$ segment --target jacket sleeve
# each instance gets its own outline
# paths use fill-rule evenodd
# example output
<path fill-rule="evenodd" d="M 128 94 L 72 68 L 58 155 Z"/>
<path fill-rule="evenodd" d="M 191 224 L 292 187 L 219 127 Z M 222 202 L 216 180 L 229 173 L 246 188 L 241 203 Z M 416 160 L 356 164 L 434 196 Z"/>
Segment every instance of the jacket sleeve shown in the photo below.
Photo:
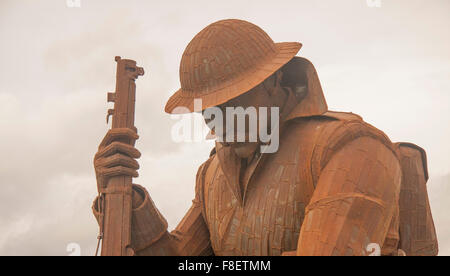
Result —
<path fill-rule="evenodd" d="M 367 255 L 372 252 L 370 248 L 382 247 L 398 208 L 398 201 L 401 182 L 401 168 L 395 153 L 387 146 L 374 138 L 362 136 L 349 142 L 333 155 L 321 172 L 313 195 L 307 207 L 298 242 L 297 255 Z"/>
<path fill-rule="evenodd" d="M 133 185 L 133 208 L 131 232 L 131 236 L 132 246 L 137 255 L 150 255 L 169 256 L 174 255 L 185 256 L 212 255 L 212 250 L 210 244 L 208 229 L 203 219 L 202 211 L 202 202 L 199 190 L 202 186 L 203 177 L 205 168 L 205 163 L 199 169 L 197 174 L 196 195 L 192 205 L 176 229 L 171 232 L 167 232 L 167 222 L 159 212 L 145 188 L 138 185 Z M 94 202 L 92 210 L 98 221 L 100 217 L 98 212 L 97 203 L 98 197 Z"/>

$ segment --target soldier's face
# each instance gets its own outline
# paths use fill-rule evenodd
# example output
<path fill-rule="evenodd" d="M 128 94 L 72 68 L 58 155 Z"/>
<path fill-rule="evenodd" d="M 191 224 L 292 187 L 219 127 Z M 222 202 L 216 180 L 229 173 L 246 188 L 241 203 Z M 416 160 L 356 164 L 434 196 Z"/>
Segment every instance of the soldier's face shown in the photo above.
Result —
<path fill-rule="evenodd" d="M 281 88 L 276 82 L 275 76 L 272 76 L 262 83 L 249 91 L 221 105 L 214 107 L 222 112 L 222 119 L 215 116 L 208 116 L 203 113 L 205 121 L 219 139 L 219 141 L 223 141 L 229 143 L 239 143 L 258 142 L 258 139 L 261 127 L 264 127 L 260 119 L 261 115 L 266 117 L 266 126 L 265 130 L 270 131 L 272 118 L 270 109 L 276 105 L 274 99 L 278 94 L 284 92 L 276 90 Z M 211 126 L 211 120 L 214 120 L 213 124 Z"/>

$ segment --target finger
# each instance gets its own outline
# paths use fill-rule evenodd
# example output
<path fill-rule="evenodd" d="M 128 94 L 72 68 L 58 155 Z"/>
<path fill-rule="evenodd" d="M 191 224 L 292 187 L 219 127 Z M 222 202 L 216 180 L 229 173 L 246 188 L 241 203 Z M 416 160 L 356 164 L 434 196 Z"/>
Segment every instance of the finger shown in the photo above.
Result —
<path fill-rule="evenodd" d="M 139 165 L 137 161 L 130 157 L 119 153 L 106 157 L 97 159 L 95 163 L 96 166 L 101 167 L 106 167 L 108 168 L 116 166 L 122 166 L 137 170 L 138 168 L 139 170 Z"/>
<path fill-rule="evenodd" d="M 112 142 L 112 143 L 105 147 L 100 149 L 97 153 L 95 157 L 95 159 L 97 159 L 103 157 L 107 157 L 117 153 L 122 153 L 136 159 L 140 157 L 141 153 L 134 147 L 130 145 L 124 143 L 118 142 Z"/>
<path fill-rule="evenodd" d="M 125 176 L 123 175 L 134 177 L 138 177 L 139 175 L 137 171 L 136 170 L 121 166 L 115 166 L 117 167 L 107 168 L 102 168 L 99 173 L 102 177 L 107 178 L 113 177 L 116 176 Z"/>
<path fill-rule="evenodd" d="M 100 144 L 99 148 L 105 147 L 106 146 L 110 144 L 111 142 L 121 140 L 129 140 L 131 144 L 132 143 L 139 138 L 138 134 L 134 131 L 132 129 L 126 128 L 114 128 L 109 130 Z"/>

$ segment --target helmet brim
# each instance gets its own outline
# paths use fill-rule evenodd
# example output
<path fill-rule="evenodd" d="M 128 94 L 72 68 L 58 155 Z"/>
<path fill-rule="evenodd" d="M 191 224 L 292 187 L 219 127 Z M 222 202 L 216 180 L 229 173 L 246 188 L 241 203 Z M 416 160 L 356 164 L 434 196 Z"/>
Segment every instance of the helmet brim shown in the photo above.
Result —
<path fill-rule="evenodd" d="M 165 108 L 165 112 L 172 114 L 183 114 L 193 112 L 199 112 L 210 107 L 216 106 L 224 103 L 245 93 L 260 84 L 292 59 L 298 52 L 301 48 L 302 44 L 298 42 L 283 42 L 274 44 L 277 49 L 277 54 L 262 64 L 254 68 L 246 73 L 241 75 L 229 85 L 211 92 L 205 95 L 199 96 L 185 96 L 188 94 L 192 95 L 194 93 L 183 93 L 181 88 L 172 95 L 167 102 Z M 201 107 L 194 106 L 194 99 L 201 99 Z"/>

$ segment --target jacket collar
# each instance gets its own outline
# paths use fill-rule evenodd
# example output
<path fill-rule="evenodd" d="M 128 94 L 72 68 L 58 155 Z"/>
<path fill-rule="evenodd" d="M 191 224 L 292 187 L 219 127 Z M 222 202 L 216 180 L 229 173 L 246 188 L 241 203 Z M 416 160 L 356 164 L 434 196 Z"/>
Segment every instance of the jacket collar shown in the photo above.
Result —
<path fill-rule="evenodd" d="M 328 108 L 317 73 L 312 63 L 307 59 L 300 57 L 295 57 L 283 67 L 283 86 L 291 87 L 298 100 L 297 101 L 298 103 L 286 117 L 285 121 L 301 117 L 305 117 L 321 115 L 327 112 Z M 305 82 L 307 86 L 304 86 Z"/>

